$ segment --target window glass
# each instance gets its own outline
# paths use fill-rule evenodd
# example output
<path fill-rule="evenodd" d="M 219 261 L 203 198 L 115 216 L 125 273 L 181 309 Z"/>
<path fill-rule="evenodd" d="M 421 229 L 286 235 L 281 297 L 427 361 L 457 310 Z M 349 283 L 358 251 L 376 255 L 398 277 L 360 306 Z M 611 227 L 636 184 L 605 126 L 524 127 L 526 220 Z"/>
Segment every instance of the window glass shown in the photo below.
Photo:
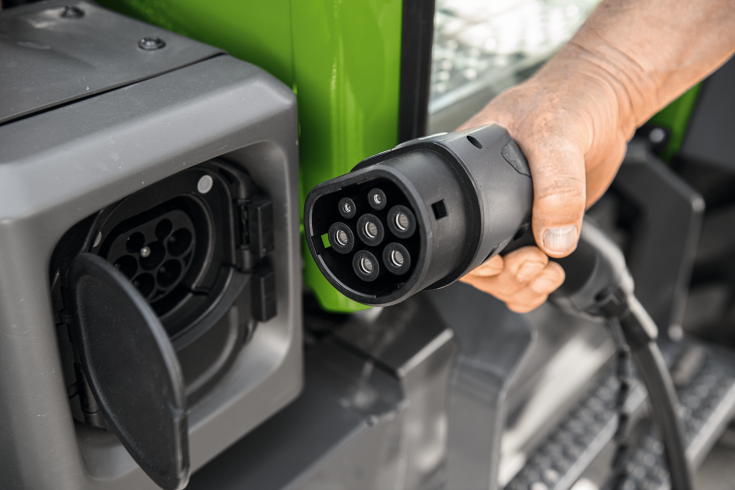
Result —
<path fill-rule="evenodd" d="M 429 134 L 440 131 L 450 131 L 474 114 L 495 95 L 529 77 L 577 31 L 599 0 L 437 0 L 429 109 Z"/>

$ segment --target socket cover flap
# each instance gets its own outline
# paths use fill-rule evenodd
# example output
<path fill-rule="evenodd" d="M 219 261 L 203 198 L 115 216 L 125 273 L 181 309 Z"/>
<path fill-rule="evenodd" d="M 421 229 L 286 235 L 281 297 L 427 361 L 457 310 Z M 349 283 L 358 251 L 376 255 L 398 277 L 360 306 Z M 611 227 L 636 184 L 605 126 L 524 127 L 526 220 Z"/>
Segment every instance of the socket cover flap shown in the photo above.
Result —
<path fill-rule="evenodd" d="M 185 391 L 181 370 L 173 347 L 160 321 L 149 305 L 125 276 L 112 265 L 97 255 L 84 253 L 76 257 L 71 264 L 69 282 L 73 318 L 72 334 L 77 345 L 85 375 L 100 407 L 111 427 L 132 457 L 159 486 L 167 490 L 179 490 L 187 485 L 189 477 L 188 431 Z"/>

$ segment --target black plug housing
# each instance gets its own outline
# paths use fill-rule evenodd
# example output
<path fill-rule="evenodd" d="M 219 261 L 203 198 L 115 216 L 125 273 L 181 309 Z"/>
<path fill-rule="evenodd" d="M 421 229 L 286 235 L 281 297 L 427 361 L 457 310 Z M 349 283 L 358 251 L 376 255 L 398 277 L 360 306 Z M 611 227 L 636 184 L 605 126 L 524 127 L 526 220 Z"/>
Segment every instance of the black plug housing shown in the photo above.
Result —
<path fill-rule="evenodd" d="M 424 289 L 434 289 L 449 285 L 529 232 L 533 193 L 529 168 L 521 150 L 504 129 L 498 126 L 487 126 L 462 132 L 444 133 L 410 141 L 364 160 L 349 173 L 316 186 L 307 197 L 304 214 L 305 233 L 309 248 L 320 270 L 333 286 L 349 298 L 367 305 L 386 306 L 395 304 Z"/>

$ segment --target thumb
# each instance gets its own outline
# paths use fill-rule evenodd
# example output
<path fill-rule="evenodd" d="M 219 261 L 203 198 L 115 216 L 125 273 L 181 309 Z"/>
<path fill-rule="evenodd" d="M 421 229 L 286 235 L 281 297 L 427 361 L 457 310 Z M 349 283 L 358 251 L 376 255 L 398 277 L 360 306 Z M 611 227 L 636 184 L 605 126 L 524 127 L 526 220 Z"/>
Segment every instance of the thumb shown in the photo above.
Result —
<path fill-rule="evenodd" d="M 586 184 L 584 155 L 577 147 L 567 140 L 557 139 L 546 144 L 534 145 L 530 150 L 529 164 L 533 178 L 534 197 L 533 210 L 533 231 L 538 246 L 550 257 L 565 257 L 576 249 L 586 204 Z"/>

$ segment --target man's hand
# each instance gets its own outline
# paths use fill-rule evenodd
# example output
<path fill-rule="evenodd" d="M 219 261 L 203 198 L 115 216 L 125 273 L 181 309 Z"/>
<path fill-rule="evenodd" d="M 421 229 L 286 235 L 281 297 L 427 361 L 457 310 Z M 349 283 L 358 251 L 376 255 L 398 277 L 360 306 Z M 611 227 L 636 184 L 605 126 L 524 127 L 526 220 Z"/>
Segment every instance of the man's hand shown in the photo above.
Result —
<path fill-rule="evenodd" d="M 496 256 L 465 276 L 461 280 L 481 290 L 492 294 L 506 303 L 509 309 L 520 313 L 524 313 L 534 309 L 542 304 L 546 299 L 548 295 L 561 285 L 564 279 L 564 273 L 560 265 L 554 262 L 550 262 L 547 256 L 536 247 L 529 246 L 513 251 L 504 257 Z"/>
<path fill-rule="evenodd" d="M 579 237 L 584 211 L 602 195 L 611 183 L 625 154 L 626 144 L 638 126 L 725 61 L 735 50 L 735 0 L 684 2 L 677 0 L 606 0 L 598 7 L 575 37 L 530 80 L 501 94 L 459 129 L 495 124 L 505 127 L 526 155 L 534 179 L 533 232 L 539 248 L 527 247 L 490 260 L 461 280 L 505 301 L 513 311 L 530 311 L 544 302 L 547 296 L 563 282 L 563 269 L 546 257 L 564 257 L 574 251 Z"/>

